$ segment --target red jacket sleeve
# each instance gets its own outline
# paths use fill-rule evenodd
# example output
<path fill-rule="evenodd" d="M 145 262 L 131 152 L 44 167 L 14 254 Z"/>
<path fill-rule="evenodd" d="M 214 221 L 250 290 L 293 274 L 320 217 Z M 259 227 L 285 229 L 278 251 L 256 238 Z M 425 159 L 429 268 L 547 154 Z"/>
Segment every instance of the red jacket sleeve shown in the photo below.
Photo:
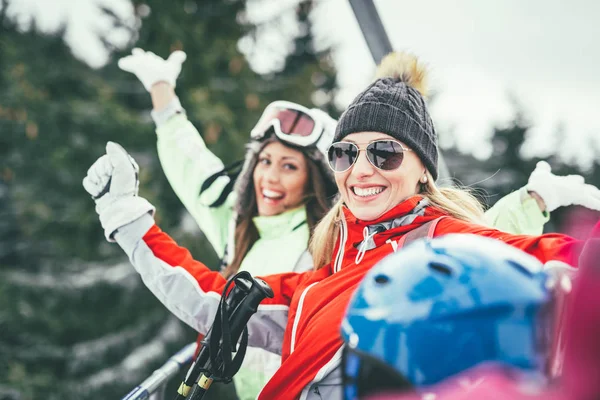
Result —
<path fill-rule="evenodd" d="M 188 250 L 178 245 L 169 235 L 164 232 L 155 224 L 144 236 L 143 240 L 156 257 L 172 267 L 180 267 L 187 271 L 198 283 L 204 292 L 215 292 L 220 295 L 227 281 L 220 273 L 209 269 L 206 265 L 194 259 Z M 306 273 L 285 273 L 260 277 L 270 285 L 274 294 L 274 299 L 265 299 L 260 305 L 270 304 L 289 305 L 295 289 Z"/>
<path fill-rule="evenodd" d="M 155 224 L 144 236 L 143 240 L 156 257 L 172 267 L 181 267 L 194 277 L 204 291 L 209 291 L 216 292 L 220 295 L 226 283 L 226 279 L 218 272 L 210 270 L 206 265 L 194 259 L 189 251 L 185 248 L 178 245 L 169 235 L 164 232 Z"/>
<path fill-rule="evenodd" d="M 441 219 L 436 228 L 435 236 L 439 236 L 452 233 L 465 233 L 474 234 L 497 239 L 522 250 L 537 258 L 543 263 L 552 260 L 562 261 L 574 266 L 578 266 L 578 259 L 583 247 L 584 242 L 562 234 L 551 233 L 539 236 L 521 235 L 516 235 L 507 233 L 494 229 L 460 220 L 450 217 Z"/>
<path fill-rule="evenodd" d="M 189 251 L 179 245 L 156 225 L 152 225 L 141 237 L 135 237 L 136 227 L 129 227 L 131 232 L 124 227 L 115 238 L 128 254 L 133 265 L 140 274 L 145 284 L 166 307 L 183 321 L 202 334 L 206 334 L 211 327 L 226 281 L 220 273 L 211 270 L 202 263 L 193 259 Z M 255 316 L 248 321 L 249 342 L 250 346 L 263 348 L 277 354 L 281 353 L 284 334 L 287 325 L 289 308 L 294 291 L 307 273 L 291 273 L 267 276 L 263 279 L 270 285 L 274 293 L 274 298 L 265 300 L 259 305 Z"/>

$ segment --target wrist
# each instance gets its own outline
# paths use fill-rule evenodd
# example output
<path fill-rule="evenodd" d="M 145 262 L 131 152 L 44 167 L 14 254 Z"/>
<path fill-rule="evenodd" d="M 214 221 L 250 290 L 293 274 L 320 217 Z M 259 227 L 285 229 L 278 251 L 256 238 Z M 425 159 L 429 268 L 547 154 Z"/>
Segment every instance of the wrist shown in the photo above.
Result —
<path fill-rule="evenodd" d="M 527 194 L 536 201 L 537 204 L 541 212 L 546 212 L 547 208 L 546 204 L 539 194 L 536 192 L 531 190 L 527 190 Z"/>
<path fill-rule="evenodd" d="M 162 80 L 152 84 L 150 88 L 150 93 L 152 100 L 153 110 L 159 112 L 163 110 L 175 97 L 176 99 L 175 89 L 174 85 L 166 81 Z"/>

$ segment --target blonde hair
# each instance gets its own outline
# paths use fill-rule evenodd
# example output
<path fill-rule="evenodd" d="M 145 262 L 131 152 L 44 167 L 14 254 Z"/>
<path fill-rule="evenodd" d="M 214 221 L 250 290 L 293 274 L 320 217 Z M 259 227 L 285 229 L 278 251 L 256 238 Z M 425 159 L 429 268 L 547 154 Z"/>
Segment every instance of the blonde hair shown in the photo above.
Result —
<path fill-rule="evenodd" d="M 437 187 L 431 175 L 427 170 L 427 182 L 419 184 L 419 194 L 428 200 L 430 205 L 440 210 L 444 213 L 457 219 L 477 224 L 484 225 L 484 209 L 482 204 L 472 193 L 471 189 L 464 187 Z M 324 217 L 315 228 L 309 244 L 309 250 L 313 257 L 315 269 L 319 269 L 331 262 L 335 245 L 339 234 L 339 226 L 343 217 L 342 207 L 343 203 L 341 198 Z"/>

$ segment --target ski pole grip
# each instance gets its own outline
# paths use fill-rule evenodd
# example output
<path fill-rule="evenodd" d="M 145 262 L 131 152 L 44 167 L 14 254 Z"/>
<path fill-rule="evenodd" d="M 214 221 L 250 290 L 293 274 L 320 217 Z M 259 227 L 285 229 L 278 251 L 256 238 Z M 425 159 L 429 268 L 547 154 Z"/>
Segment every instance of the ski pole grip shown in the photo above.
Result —
<path fill-rule="evenodd" d="M 271 288 L 266 282 L 259 278 L 252 278 L 249 273 L 247 276 L 240 276 L 235 279 L 235 283 L 236 287 L 241 289 L 241 291 L 245 291 L 245 296 L 233 310 L 230 316 L 229 321 L 231 329 L 231 337 L 232 343 L 237 343 L 243 331 L 252 315 L 256 312 L 259 304 L 266 298 L 273 298 L 273 292 Z"/>

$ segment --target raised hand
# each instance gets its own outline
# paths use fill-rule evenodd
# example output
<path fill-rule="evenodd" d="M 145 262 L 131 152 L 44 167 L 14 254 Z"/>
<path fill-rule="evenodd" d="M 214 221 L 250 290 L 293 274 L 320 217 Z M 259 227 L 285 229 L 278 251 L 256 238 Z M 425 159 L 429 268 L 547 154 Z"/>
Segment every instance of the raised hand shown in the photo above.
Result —
<path fill-rule="evenodd" d="M 137 219 L 147 213 L 154 213 L 155 209 L 147 200 L 138 196 L 139 180 L 138 181 L 139 167 L 135 161 L 118 143 L 108 142 L 106 148 L 106 154 L 100 157 L 89 169 L 83 181 L 83 186 L 96 202 L 96 210 L 108 241 L 113 241 L 112 237 L 115 231 L 121 227 Z"/>
<path fill-rule="evenodd" d="M 593 210 L 600 210 L 600 189 L 590 184 L 586 184 L 584 178 L 579 175 L 556 176 L 552 173 L 550 165 L 544 161 L 540 161 L 530 176 L 526 189 L 531 192 L 535 192 L 542 199 L 546 206 L 547 211 L 552 211 L 560 207 L 572 205 L 580 205 Z"/>
<path fill-rule="evenodd" d="M 121 58 L 118 62 L 119 68 L 123 70 L 134 74 L 142 83 L 149 93 L 153 85 L 159 82 L 165 82 L 174 87 L 176 86 L 176 81 L 181 71 L 183 62 L 187 59 L 186 53 L 178 50 L 173 52 L 166 60 L 157 55 L 152 52 L 138 48 L 134 48 L 131 55 Z"/>

